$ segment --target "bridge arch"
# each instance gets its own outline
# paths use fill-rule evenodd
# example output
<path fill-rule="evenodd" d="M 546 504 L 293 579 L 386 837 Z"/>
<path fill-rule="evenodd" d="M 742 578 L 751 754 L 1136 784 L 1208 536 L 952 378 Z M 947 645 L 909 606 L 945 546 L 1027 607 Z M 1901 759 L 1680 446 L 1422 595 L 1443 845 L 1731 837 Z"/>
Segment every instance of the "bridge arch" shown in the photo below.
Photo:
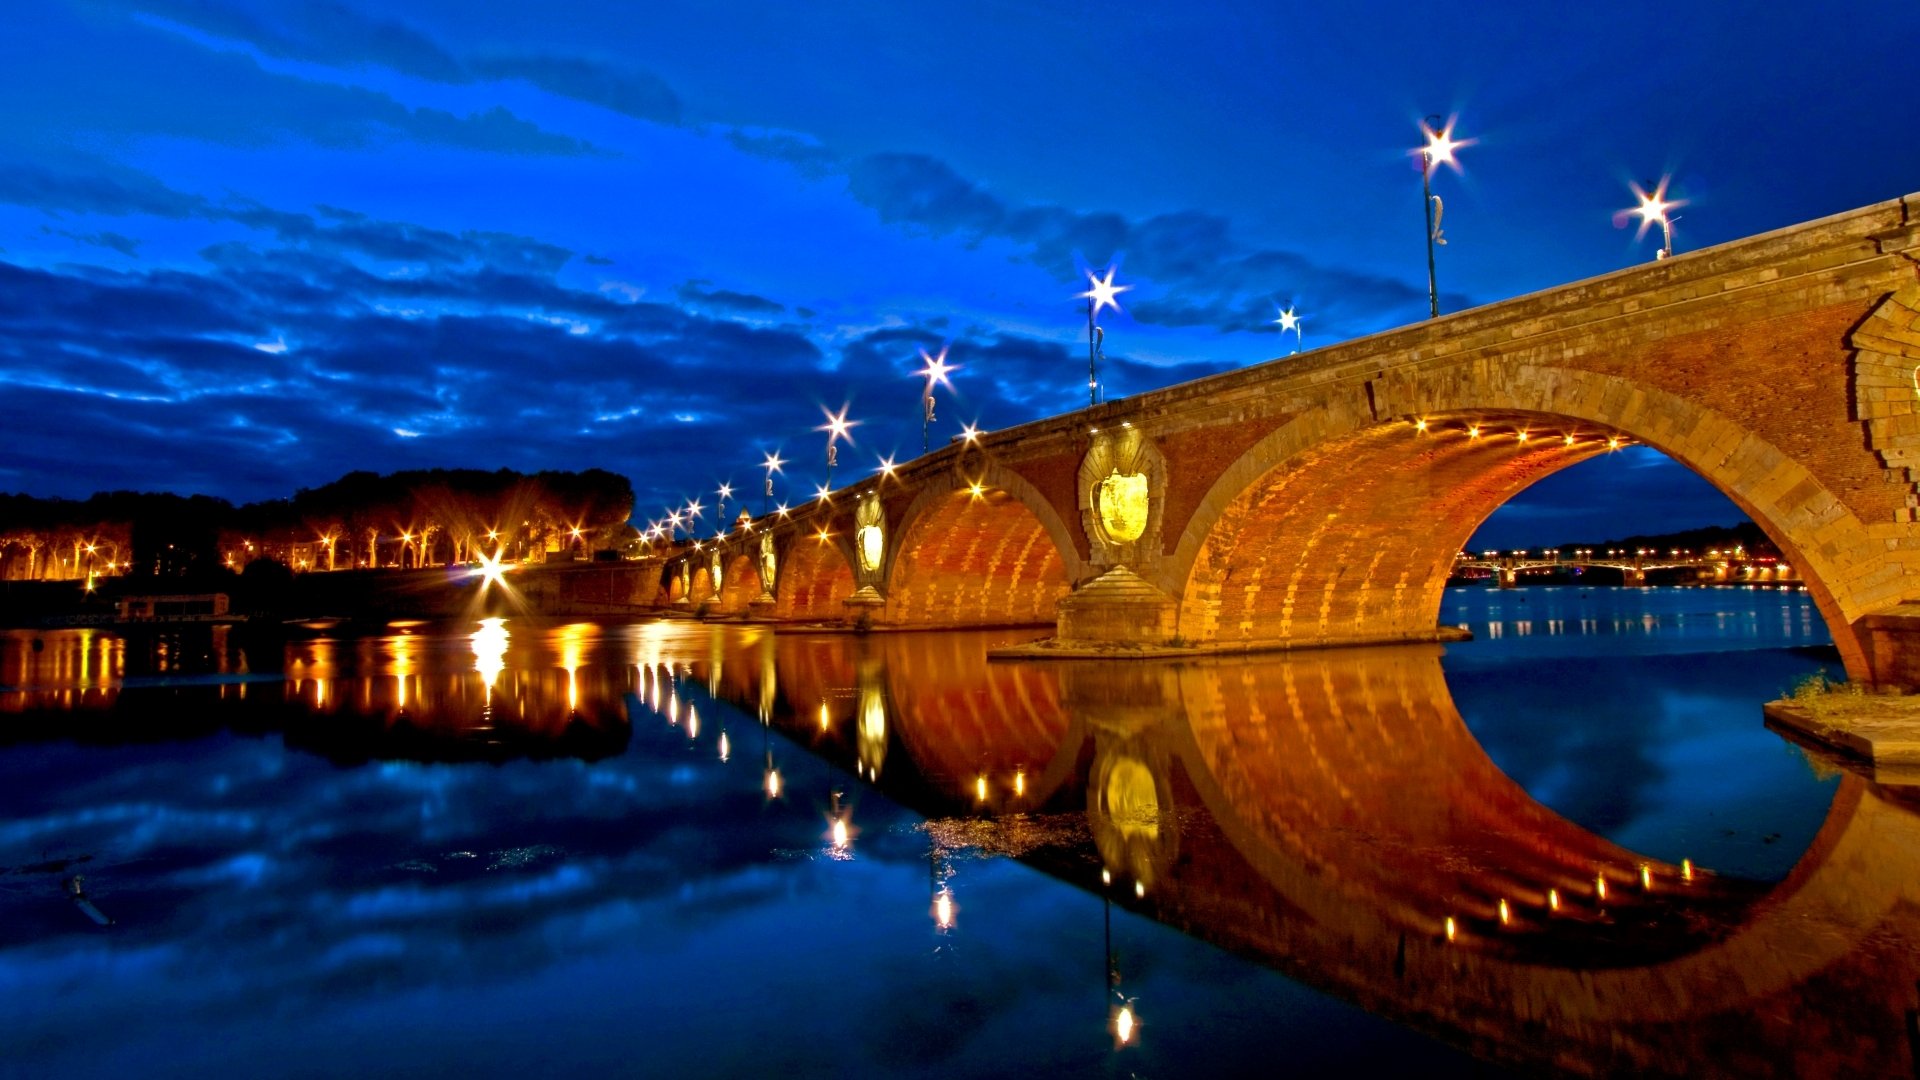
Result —
<path fill-rule="evenodd" d="M 839 621 L 846 617 L 845 600 L 855 592 L 856 584 L 850 554 L 838 537 L 828 534 L 796 532 L 788 542 L 779 559 L 775 593 L 775 618 L 814 621 Z"/>
<path fill-rule="evenodd" d="M 728 614 L 742 614 L 748 611 L 750 602 L 759 597 L 761 592 L 759 578 L 750 554 L 742 550 L 729 552 L 724 558 L 721 586 L 716 605 L 720 612 Z"/>
<path fill-rule="evenodd" d="M 1018 474 L 990 463 L 974 472 L 929 479 L 895 526 L 886 579 L 886 621 L 896 625 L 1050 625 L 1056 621 L 1059 602 L 1085 573 L 1069 531 L 1052 504 Z"/>
<path fill-rule="evenodd" d="M 701 560 L 693 567 L 689 595 L 691 602 L 697 605 L 711 601 L 714 597 L 711 575 L 705 560 Z"/>
<path fill-rule="evenodd" d="M 1853 676 L 1869 675 L 1866 653 L 1852 626 L 1868 611 L 1850 596 L 1865 569 L 1878 565 L 1865 525 L 1797 460 L 1720 413 L 1672 394 L 1612 376 L 1568 369 L 1486 365 L 1467 371 L 1379 379 L 1341 405 L 1300 415 L 1252 446 L 1214 483 L 1180 537 L 1166 576 L 1179 608 L 1180 635 L 1195 642 L 1329 644 L 1416 639 L 1433 633 L 1452 561 L 1478 526 L 1510 497 L 1549 474 L 1602 453 L 1618 438 L 1652 446 L 1699 474 L 1751 516 L 1802 574 Z"/>

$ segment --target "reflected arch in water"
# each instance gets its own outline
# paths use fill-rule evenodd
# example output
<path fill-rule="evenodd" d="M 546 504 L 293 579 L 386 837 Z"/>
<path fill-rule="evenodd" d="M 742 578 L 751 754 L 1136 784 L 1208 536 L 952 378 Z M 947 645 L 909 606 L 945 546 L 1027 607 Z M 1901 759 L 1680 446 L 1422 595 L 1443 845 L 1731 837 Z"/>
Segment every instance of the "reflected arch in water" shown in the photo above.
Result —
<path fill-rule="evenodd" d="M 1367 410 L 1316 410 L 1287 422 L 1242 453 L 1199 502 L 1173 553 L 1166 579 L 1180 602 L 1181 636 L 1201 642 L 1410 640 L 1432 633 L 1453 559 L 1481 522 L 1513 495 L 1543 476 L 1605 451 L 1615 436 L 1652 446 L 1700 475 L 1757 522 L 1805 578 L 1852 675 L 1867 676 L 1866 652 L 1853 628 L 1876 601 L 1847 567 L 1872 563 L 1873 545 L 1864 523 L 1795 460 L 1719 413 L 1653 387 L 1594 372 L 1523 366 L 1495 381 L 1485 372 L 1431 378 L 1414 371 L 1371 385 Z M 1863 478 L 1862 491 L 1898 493 L 1877 477 Z"/>
<path fill-rule="evenodd" d="M 1179 678 L 1187 723 L 1173 732 L 1178 757 L 1208 812 L 1239 856 L 1316 930 L 1283 923 L 1259 927 L 1259 947 L 1376 1010 L 1459 1027 L 1533 1025 L 1577 1046 L 1588 1041 L 1643 1068 L 1692 1060 L 1715 1032 L 1686 1030 L 1688 1024 L 1746 1025 L 1750 1009 L 1781 994 L 1794 1003 L 1764 1037 L 1782 1048 L 1796 1045 L 1796 1009 L 1841 1016 L 1861 1008 L 1843 988 L 1854 978 L 1914 979 L 1920 963 L 1908 955 L 1904 973 L 1847 972 L 1846 965 L 1887 959 L 1860 946 L 1873 935 L 1920 941 L 1920 819 L 1857 777 L 1842 781 L 1822 828 L 1787 879 L 1774 887 L 1686 871 L 1621 848 L 1548 811 L 1493 765 L 1460 720 L 1439 668 L 1437 647 L 1303 654 L 1234 668 L 1193 664 Z M 1409 984 L 1432 989 L 1417 1001 L 1404 995 Z M 1247 928 L 1221 930 L 1247 947 Z M 1458 939 L 1447 940 L 1446 919 L 1455 919 Z"/>
<path fill-rule="evenodd" d="M 1073 537 L 1049 501 L 1021 476 L 983 461 L 976 466 L 959 465 L 943 478 L 929 479 L 901 517 L 888 572 L 886 620 L 894 625 L 1053 625 L 1059 603 L 1083 573 L 1081 555 Z"/>

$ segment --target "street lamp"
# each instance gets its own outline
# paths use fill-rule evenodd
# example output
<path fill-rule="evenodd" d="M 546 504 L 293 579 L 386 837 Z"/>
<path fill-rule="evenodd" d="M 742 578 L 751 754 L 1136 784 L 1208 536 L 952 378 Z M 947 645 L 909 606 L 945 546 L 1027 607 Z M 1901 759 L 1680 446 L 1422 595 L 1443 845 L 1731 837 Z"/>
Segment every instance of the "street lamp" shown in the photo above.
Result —
<path fill-rule="evenodd" d="M 774 475 L 781 472 L 781 466 L 785 463 L 776 450 L 765 455 L 763 464 L 766 471 L 764 491 L 765 495 L 763 502 L 763 513 L 766 512 L 767 502 L 771 500 L 774 495 Z"/>
<path fill-rule="evenodd" d="M 1458 164 L 1453 155 L 1458 149 L 1470 144 L 1471 140 L 1454 140 L 1451 135 L 1454 121 L 1447 119 L 1442 127 L 1442 117 L 1430 114 L 1420 126 L 1427 142 L 1419 151 L 1422 163 L 1423 208 L 1426 222 L 1427 258 L 1429 277 L 1430 318 L 1438 316 L 1434 247 L 1446 244 L 1441 227 L 1444 206 L 1442 200 L 1431 193 L 1431 178 L 1436 165 L 1451 164 L 1458 172 Z"/>
<path fill-rule="evenodd" d="M 1636 240 L 1643 236 L 1651 224 L 1658 223 L 1662 231 L 1663 246 L 1656 254 L 1656 260 L 1671 257 L 1673 253 L 1672 222 L 1669 212 L 1683 205 L 1683 201 L 1670 201 L 1665 198 L 1669 179 L 1663 177 L 1650 193 L 1639 184 L 1629 184 L 1639 202 L 1638 206 L 1622 213 L 1638 215 L 1641 220 L 1636 235 Z"/>
<path fill-rule="evenodd" d="M 726 502 L 732 495 L 732 490 L 730 482 L 723 482 L 716 490 L 718 497 L 717 522 L 722 536 L 729 531 L 726 513 Z"/>
<path fill-rule="evenodd" d="M 923 455 L 929 450 L 929 426 L 935 418 L 935 405 L 934 390 L 937 383 L 951 387 L 948 377 L 951 372 L 958 370 L 958 366 L 951 366 L 946 363 L 947 350 L 943 347 L 938 357 L 930 356 L 923 348 L 919 354 L 927 366 L 919 373 L 925 380 L 922 397 L 923 429 Z"/>
<path fill-rule="evenodd" d="M 850 406 L 845 404 L 837 415 L 823 406 L 822 410 L 828 422 L 814 430 L 827 433 L 826 459 L 827 473 L 826 490 L 831 490 L 832 470 L 837 466 L 837 442 L 843 438 L 852 446 L 850 428 L 858 425 L 860 421 L 849 421 L 846 416 Z"/>
<path fill-rule="evenodd" d="M 1116 286 L 1113 281 L 1116 268 L 1109 266 L 1104 279 L 1086 271 L 1090 286 L 1089 291 L 1076 295 L 1087 300 L 1087 316 L 1089 351 L 1089 389 L 1090 407 L 1098 403 L 1097 359 L 1102 355 L 1104 332 L 1095 322 L 1098 313 L 1104 306 L 1119 310 L 1116 295 L 1133 287 L 1125 285 Z"/>
<path fill-rule="evenodd" d="M 1285 309 L 1278 312 L 1278 317 L 1274 322 L 1278 325 L 1283 336 L 1286 332 L 1291 331 L 1296 334 L 1296 354 L 1303 345 L 1303 332 L 1301 328 L 1302 318 L 1296 313 L 1294 304 Z"/>

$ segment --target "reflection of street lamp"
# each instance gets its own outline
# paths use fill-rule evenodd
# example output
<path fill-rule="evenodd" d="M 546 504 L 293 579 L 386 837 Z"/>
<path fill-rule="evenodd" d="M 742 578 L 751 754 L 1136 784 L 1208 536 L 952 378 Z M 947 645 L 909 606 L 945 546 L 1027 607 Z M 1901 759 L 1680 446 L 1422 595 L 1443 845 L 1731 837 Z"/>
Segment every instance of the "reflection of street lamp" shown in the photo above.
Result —
<path fill-rule="evenodd" d="M 1430 317 L 1438 317 L 1434 246 L 1446 244 L 1440 227 L 1444 203 L 1431 193 L 1431 176 L 1435 167 L 1442 164 L 1452 165 L 1459 170 L 1453 155 L 1457 149 L 1470 144 L 1471 140 L 1457 141 L 1451 137 L 1453 122 L 1448 119 L 1441 128 L 1442 118 L 1437 115 L 1427 116 L 1421 127 L 1428 143 L 1419 150 L 1422 162 L 1423 205 L 1426 221 L 1427 257 L 1429 276 Z"/>
<path fill-rule="evenodd" d="M 1117 294 L 1133 286 L 1115 286 L 1113 279 L 1116 269 L 1109 266 L 1104 279 L 1095 276 L 1091 271 L 1086 272 L 1091 288 L 1078 296 L 1087 300 L 1087 316 L 1089 351 L 1089 407 L 1098 404 L 1097 359 L 1103 354 L 1104 330 L 1094 322 L 1102 307 L 1111 307 L 1118 311 Z"/>

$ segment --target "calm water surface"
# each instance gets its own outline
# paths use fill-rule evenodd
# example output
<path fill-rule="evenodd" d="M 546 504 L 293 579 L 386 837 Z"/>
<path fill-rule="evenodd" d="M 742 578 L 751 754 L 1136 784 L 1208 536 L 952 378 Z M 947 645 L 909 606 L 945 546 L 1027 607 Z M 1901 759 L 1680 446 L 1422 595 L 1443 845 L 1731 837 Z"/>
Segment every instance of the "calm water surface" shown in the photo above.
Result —
<path fill-rule="evenodd" d="M 1810 759 L 1761 726 L 1758 704 L 1833 662 L 1818 615 L 1798 591 L 1561 589 L 1450 593 L 1442 621 L 1470 626 L 1473 643 L 1181 664 L 986 664 L 996 634 L 790 636 L 688 623 L 416 625 L 357 635 L 307 628 L 289 640 L 220 629 L 122 637 L 89 630 L 0 635 L 0 1072 L 27 1076 L 457 1074 L 1171 1076 L 1372 1071 L 1734 1074 L 1910 1072 L 1920 885 L 1920 823 L 1898 793 Z"/>

